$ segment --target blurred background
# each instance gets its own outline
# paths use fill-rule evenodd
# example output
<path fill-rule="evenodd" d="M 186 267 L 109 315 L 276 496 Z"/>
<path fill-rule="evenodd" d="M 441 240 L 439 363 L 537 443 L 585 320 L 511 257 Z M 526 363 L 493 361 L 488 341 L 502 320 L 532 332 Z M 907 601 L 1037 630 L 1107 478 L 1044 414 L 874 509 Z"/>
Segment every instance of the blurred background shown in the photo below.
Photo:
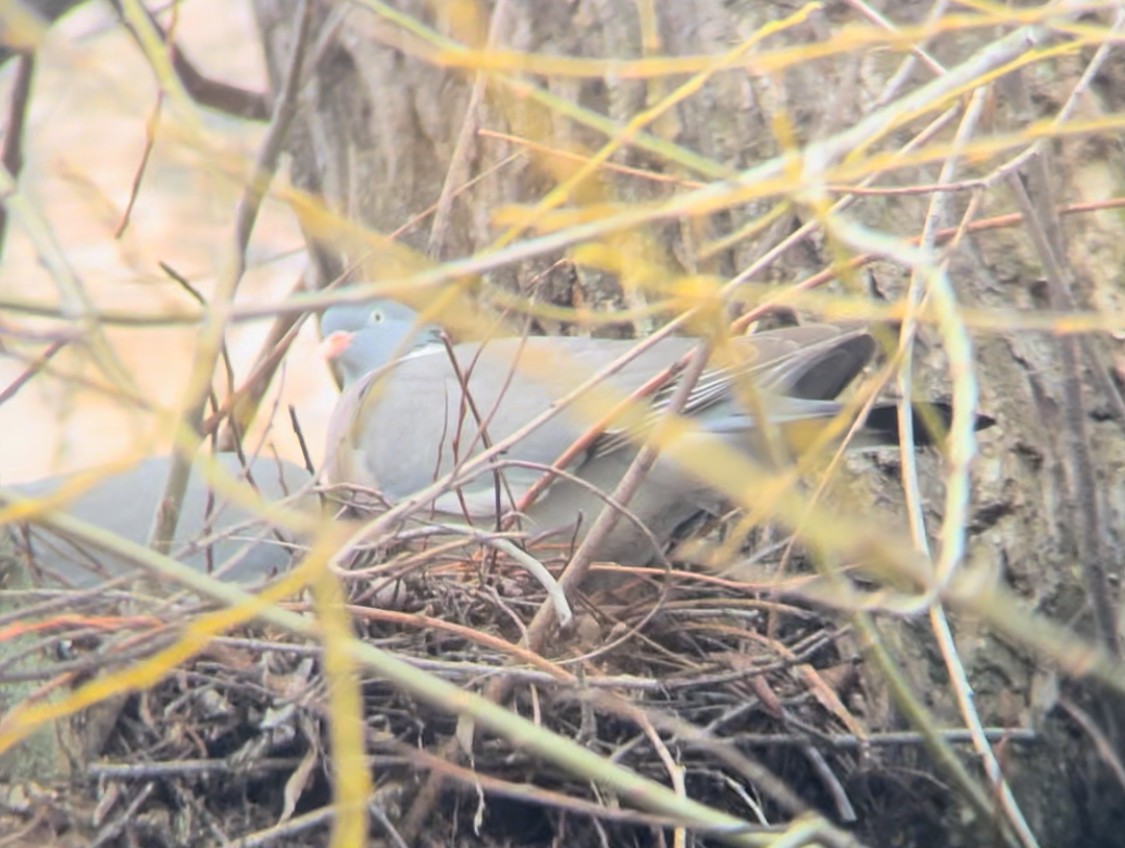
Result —
<path fill-rule="evenodd" d="M 21 188 L 42 216 L 62 254 L 99 309 L 150 314 L 197 308 L 189 294 L 158 267 L 165 262 L 207 296 L 232 249 L 231 234 L 240 187 L 207 164 L 245 169 L 260 144 L 266 125 L 202 109 L 208 153 L 185 141 L 164 112 L 156 127 L 158 136 L 127 220 L 126 212 L 143 160 L 159 87 L 150 67 L 108 4 L 86 2 L 49 29 L 39 55 L 27 126 Z M 41 376 L 30 381 L 0 407 L 0 481 L 9 484 L 170 448 L 170 433 L 150 415 L 78 381 Z M 248 89 L 263 90 L 268 82 L 250 3 L 221 0 L 193 0 L 180 6 L 177 33 L 186 53 L 213 77 Z M 177 325 L 146 328 L 110 326 L 107 335 L 145 398 L 173 410 L 182 400 L 198 333 Z M 238 302 L 272 303 L 282 300 L 299 281 L 306 262 L 302 237 L 287 206 L 267 197 L 251 240 Z M 295 405 L 315 458 L 323 452 L 324 425 L 337 393 L 317 348 L 316 326 L 307 323 L 264 404 Z M 59 303 L 58 287 L 24 227 L 9 224 L 0 267 L 0 297 Z M 226 337 L 239 383 L 265 341 L 269 319 L 233 325 Z M 296 440 L 284 413 L 266 435 L 271 416 L 259 416 L 251 440 L 264 435 L 282 456 L 301 461 Z M 19 348 L 20 356 L 0 356 L 0 391 L 26 371 L 26 357 L 44 351 L 41 343 Z M 65 325 L 0 310 L 3 326 L 41 333 L 57 332 Z M 88 379 L 98 377 L 87 358 L 64 349 L 53 361 L 57 368 Z M 10 96 L 17 64 L 9 61 L 0 70 L 4 96 Z"/>

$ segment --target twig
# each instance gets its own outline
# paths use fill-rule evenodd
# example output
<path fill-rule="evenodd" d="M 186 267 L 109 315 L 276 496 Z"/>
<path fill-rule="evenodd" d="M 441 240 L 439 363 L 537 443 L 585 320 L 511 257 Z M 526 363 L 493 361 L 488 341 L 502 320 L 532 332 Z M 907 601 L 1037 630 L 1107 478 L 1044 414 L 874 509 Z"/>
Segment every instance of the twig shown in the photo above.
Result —
<path fill-rule="evenodd" d="M 107 338 L 92 300 L 59 244 L 49 223 L 19 190 L 13 174 L 4 165 L 0 170 L 0 202 L 8 212 L 18 218 L 59 290 L 62 306 L 52 309 L 52 314 L 67 318 L 81 328 L 85 345 L 104 375 L 123 392 L 136 394 L 135 385 L 131 373 L 124 367 Z"/>
<path fill-rule="evenodd" d="M 155 145 L 155 140 L 166 95 L 165 91 L 158 84 L 155 101 L 145 123 L 145 145 L 131 184 L 128 200 L 120 222 L 114 233 L 116 240 L 121 238 L 129 224 L 134 206 Z M 161 28 L 151 13 L 145 10 L 153 27 L 160 31 L 164 42 L 169 42 L 179 19 L 179 5 L 172 8 L 172 23 L 166 34 Z M 115 0 L 114 4 L 121 19 L 136 40 L 138 35 L 129 24 L 120 3 Z"/>
<path fill-rule="evenodd" d="M 307 315 L 286 315 L 278 317 L 272 325 L 250 373 L 236 391 L 231 384 L 227 398 L 201 426 L 204 434 L 218 433 L 219 450 L 231 450 L 238 430 L 246 431 L 253 422 L 276 372 L 297 336 Z M 226 426 L 219 430 L 225 420 Z"/>
<path fill-rule="evenodd" d="M 4 128 L 3 150 L 0 159 L 8 172 L 18 179 L 23 167 L 23 138 L 30 100 L 31 84 L 35 72 L 36 55 L 33 51 L 19 55 L 9 103 L 8 115 Z M 6 233 L 8 212 L 5 205 L 0 204 L 0 250 L 3 246 Z"/>
<path fill-rule="evenodd" d="M 71 339 L 61 339 L 55 341 L 41 354 L 15 379 L 5 388 L 0 391 L 0 406 L 12 398 L 25 385 L 37 374 L 41 372 L 50 359 L 70 343 Z"/>
<path fill-rule="evenodd" d="M 960 657 L 944 607 L 936 597 L 952 578 L 959 559 L 945 552 L 959 552 L 963 547 L 969 480 L 969 451 L 951 451 L 951 461 L 947 476 L 947 519 L 942 526 L 942 550 L 932 586 L 927 589 L 930 623 L 950 679 L 959 710 L 972 734 L 975 748 L 1005 817 L 1025 848 L 1037 848 L 1038 842 L 1010 788 L 994 752 L 984 734 L 972 687 Z M 899 405 L 899 427 L 902 434 L 901 449 L 904 488 L 910 508 L 911 530 L 917 548 L 929 553 L 913 447 L 913 422 L 909 407 L 912 384 L 910 370 L 915 313 L 910 311 L 901 331 L 900 349 L 904 355 L 899 374 L 899 385 L 903 400 Z M 955 137 L 953 153 L 943 166 L 938 183 L 953 182 L 961 149 L 967 143 L 983 114 L 989 93 L 985 87 L 978 87 L 973 93 Z M 922 246 L 928 250 L 951 195 L 940 193 L 934 195 L 923 232 Z M 920 304 L 925 290 L 923 277 L 916 268 L 912 275 L 910 304 Z M 947 520 L 951 512 L 958 517 L 953 521 Z"/>
<path fill-rule="evenodd" d="M 311 476 L 315 477 L 316 470 L 307 446 L 303 431 L 300 425 L 295 407 L 291 403 L 288 408 L 291 425 L 298 442 L 302 455 L 305 468 Z"/>
<path fill-rule="evenodd" d="M 173 69 L 184 89 L 197 104 L 234 116 L 256 121 L 264 121 L 271 116 L 268 99 L 261 93 L 229 84 L 206 76 L 199 71 L 170 36 L 172 28 L 166 32 L 153 13 L 146 8 L 145 12 L 150 25 L 167 44 Z M 124 15 L 119 0 L 114 0 L 114 4 L 127 29 L 136 41 L 140 42 L 139 34 Z"/>
<path fill-rule="evenodd" d="M 646 809 L 675 818 L 686 825 L 713 833 L 716 839 L 733 845 L 756 846 L 762 843 L 749 832 L 746 821 L 690 799 L 681 798 L 657 782 L 610 762 L 571 740 L 543 730 L 526 719 L 457 686 L 418 671 L 389 652 L 351 636 L 346 645 L 351 656 L 365 668 L 429 704 L 472 716 L 477 722 L 534 755 L 547 759 L 568 771 L 589 777 Z M 157 656 L 148 668 L 132 668 L 102 676 L 49 705 L 36 705 L 11 716 L 0 730 L 0 746 L 6 746 L 33 732 L 57 713 L 69 713 L 91 696 L 91 687 L 103 694 L 135 683 L 138 674 L 148 674 L 204 644 L 210 637 L 255 617 L 307 639 L 318 639 L 321 630 L 314 618 L 275 606 L 276 599 L 290 595 L 326 566 L 326 558 L 339 557 L 347 545 L 335 547 L 340 533 L 335 533 L 303 563 L 259 595 L 247 593 L 234 586 L 216 581 L 142 546 L 128 542 L 68 516 L 55 514 L 43 517 L 43 522 L 57 531 L 90 542 L 174 579 L 225 605 L 223 610 L 203 615 L 190 624 L 190 634 L 171 649 L 173 657 Z"/>
<path fill-rule="evenodd" d="M 452 341 L 447 334 L 442 333 L 441 340 L 456 380 L 460 388 L 460 397 L 456 429 L 449 439 L 453 465 L 450 474 L 456 475 L 462 463 L 459 454 L 470 458 L 479 441 L 485 450 L 492 448 L 492 441 L 488 433 L 488 425 L 495 415 L 508 389 L 511 380 L 518 366 L 519 355 L 526 343 L 526 332 L 521 337 L 521 343 L 515 354 L 505 382 L 486 416 L 482 416 L 470 387 L 470 380 L 484 347 L 484 343 L 476 349 L 467 368 L 463 369 L 457 358 Z M 493 474 L 495 486 L 495 519 L 499 531 L 502 511 L 501 506 L 502 495 L 506 495 L 509 503 L 515 504 L 515 498 L 505 477 L 494 469 Z M 467 412 L 471 413 L 477 432 L 470 444 L 460 447 L 460 440 L 464 430 Z M 471 521 L 471 512 L 459 487 L 456 493 L 466 520 Z"/>
<path fill-rule="evenodd" d="M 181 449 L 175 452 L 165 491 L 150 536 L 154 549 L 167 553 L 179 518 L 180 505 L 199 441 L 204 409 L 211 385 L 211 376 L 224 344 L 224 332 L 245 264 L 245 255 L 251 232 L 267 188 L 275 172 L 289 126 L 294 116 L 303 60 L 311 26 L 312 7 L 308 0 L 303 0 L 296 14 L 299 22 L 284 82 L 275 104 L 274 113 L 252 173 L 237 209 L 232 251 L 202 324 L 197 352 L 185 395 L 185 426 L 177 440 Z"/>
<path fill-rule="evenodd" d="M 566 595 L 562 590 L 559 584 L 546 568 L 540 562 L 507 539 L 497 535 L 481 532 L 479 528 L 453 523 L 443 523 L 441 528 L 454 532 L 460 532 L 483 544 L 494 548 L 508 555 L 522 566 L 545 590 L 552 605 L 562 624 L 569 623 L 573 617 Z"/>
<path fill-rule="evenodd" d="M 808 743 L 800 746 L 801 751 L 811 763 L 814 771 L 827 791 L 836 809 L 836 814 L 839 821 L 845 824 L 852 824 L 856 822 L 858 817 L 844 787 L 834 773 L 820 750 Z"/>
<path fill-rule="evenodd" d="M 436 207 L 427 244 L 427 254 L 432 258 L 440 258 L 444 246 L 452 205 L 459 186 L 466 182 L 471 158 L 471 148 L 474 142 L 479 119 L 478 110 L 488 82 L 488 74 L 483 71 L 476 71 L 456 142 L 449 158 L 449 164 Z M 488 33 L 484 50 L 495 49 L 499 40 L 499 31 L 506 21 L 508 0 L 498 0 L 491 13 Z"/>
<path fill-rule="evenodd" d="M 232 763 L 227 758 L 169 760 L 153 762 L 98 762 L 90 764 L 86 771 L 87 776 L 96 779 L 134 780 L 144 778 L 162 778 L 212 774 L 217 772 L 230 773 Z M 291 771 L 300 761 L 294 757 L 266 757 L 255 760 L 249 760 L 239 765 L 239 772 L 251 773 L 259 771 Z"/>
<path fill-rule="evenodd" d="M 592 562 L 595 551 L 608 538 L 622 514 L 607 504 L 603 509 L 564 571 L 558 583 L 567 595 L 578 588 Z M 626 506 L 659 454 L 655 441 L 643 446 L 610 497 L 612 501 Z M 404 820 L 403 832 L 409 840 L 416 835 L 421 824 L 429 815 L 440 793 L 442 778 L 433 772 L 419 791 Z M 709 345 L 701 343 L 669 404 L 668 415 L 675 415 L 685 402 L 708 361 Z M 530 650 L 540 652 L 555 624 L 554 608 L 548 603 L 539 608 L 521 642 Z M 456 740 L 470 738 L 472 734 L 465 724 L 472 720 L 461 717 L 457 731 L 442 745 L 441 756 L 449 760 L 463 754 Z M 511 691 L 512 681 L 503 677 L 493 679 L 482 696 L 490 702 L 498 704 L 506 700 Z"/>
<path fill-rule="evenodd" d="M 1106 569 L 1101 511 L 1087 430 L 1077 341 L 1073 336 L 1064 336 L 1058 340 L 1062 372 L 1062 411 L 1066 426 L 1065 443 L 1069 458 L 1067 465 L 1075 499 L 1074 517 L 1078 525 L 1074 533 L 1080 565 L 1086 582 L 1087 599 L 1092 608 L 1100 642 L 1116 657 L 1122 654 L 1112 602 L 1114 595 Z M 1058 253 L 1021 178 L 1013 174 L 1009 184 L 1028 226 L 1028 230 L 1043 264 L 1052 308 L 1058 310 L 1073 309 L 1073 298 L 1064 266 L 1065 256 Z M 1037 182 L 1047 179 L 1045 169 L 1040 164 Z"/>
<path fill-rule="evenodd" d="M 1059 699 L 1059 705 L 1082 729 L 1091 739 L 1099 756 L 1113 775 L 1122 790 L 1125 790 L 1125 766 L 1118 748 L 1097 725 L 1090 715 L 1069 698 L 1064 697 Z"/>
<path fill-rule="evenodd" d="M 157 264 L 170 278 L 182 288 L 206 311 L 207 307 L 207 300 L 200 290 L 195 287 L 189 280 L 177 271 L 167 262 L 161 261 Z M 224 340 L 220 353 L 226 376 L 229 391 L 234 379 L 234 369 L 229 354 L 229 350 Z M 219 410 L 219 402 L 213 388 L 209 388 L 209 398 L 213 409 Z"/>
<path fill-rule="evenodd" d="M 664 369 L 649 379 L 641 386 L 622 399 L 578 438 L 564 449 L 550 466 L 554 469 L 566 469 L 574 459 L 585 451 L 604 434 L 608 426 L 624 411 L 632 404 L 644 399 L 670 383 L 687 364 L 690 359 L 690 353 Z M 553 482 L 553 475 L 548 473 L 537 480 L 521 498 L 516 508 L 520 512 L 526 512 L 543 492 Z M 627 360 L 622 360 L 623 367 Z"/>

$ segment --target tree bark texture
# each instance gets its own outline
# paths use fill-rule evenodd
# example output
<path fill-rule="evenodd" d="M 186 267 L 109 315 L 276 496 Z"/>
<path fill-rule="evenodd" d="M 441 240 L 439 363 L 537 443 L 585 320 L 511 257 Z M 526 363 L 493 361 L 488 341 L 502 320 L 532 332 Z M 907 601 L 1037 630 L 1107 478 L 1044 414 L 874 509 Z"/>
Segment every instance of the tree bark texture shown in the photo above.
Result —
<path fill-rule="evenodd" d="M 421 55 L 417 41 L 392 22 L 361 6 L 321 2 L 315 52 L 291 144 L 293 181 L 343 217 L 389 235 L 440 262 L 488 249 L 502 229 L 493 216 L 515 204 L 533 204 L 550 192 L 562 172 L 552 157 L 527 153 L 502 135 L 538 140 L 560 150 L 594 151 L 608 140 L 606 132 L 520 93 L 516 84 L 476 79 L 473 69 L 440 66 Z M 976 457 L 968 561 L 996 569 L 1028 608 L 1092 638 L 1085 556 L 1094 558 L 1115 593 L 1125 551 L 1125 434 L 1113 408 L 1125 357 L 1120 338 L 1090 335 L 1079 360 L 1081 411 L 1093 466 L 1099 539 L 1083 540 L 1075 458 L 1067 442 L 1066 374 L 1052 333 L 994 325 L 974 333 L 982 408 L 999 421 Z M 462 43 L 547 56 L 634 59 L 650 56 L 720 55 L 762 28 L 794 13 L 791 4 L 702 0 L 656 3 L 653 29 L 634 0 L 473 4 L 396 0 L 396 11 Z M 736 173 L 781 153 L 778 116 L 786 115 L 797 144 L 831 136 L 872 112 L 906 54 L 857 48 L 769 73 L 718 73 L 644 131 Z M 1092 750 L 1053 707 L 1057 671 L 970 617 L 954 620 L 958 644 L 985 725 L 1038 727 L 1043 741 L 1003 756 L 1008 775 L 1042 845 L 1083 844 L 1079 837 L 1121 828 L 1121 815 L 1098 804 L 1099 784 L 1080 786 Z M 1042 263 L 1025 226 L 969 234 L 951 255 L 950 276 L 962 306 L 1013 314 L 1047 310 L 1051 303 Z M 770 208 L 771 198 L 653 224 L 634 236 L 671 272 L 734 276 L 812 216 L 798 203 L 762 231 L 704 258 L 699 246 L 743 227 Z M 1125 249 L 1116 212 L 1066 216 L 1059 239 L 1069 266 L 1077 309 L 1121 314 Z M 562 251 L 523 259 L 489 273 L 487 283 L 558 304 L 609 308 L 624 301 L 611 276 Z M 692 181 L 711 182 L 723 176 L 669 161 L 653 146 L 624 145 L 609 159 L 617 167 L 580 186 L 564 209 L 597 202 L 638 203 L 669 197 Z M 1123 156 L 1117 143 L 1092 134 L 1049 141 L 1043 150 L 1051 185 L 1038 188 L 1062 206 L 1121 192 Z M 525 81 L 620 128 L 687 79 L 687 75 L 633 79 L 606 75 L 591 77 L 527 74 Z M 1089 58 L 1089 51 L 997 82 L 985 117 L 990 133 L 1014 132 L 1058 110 Z M 961 725 L 926 619 L 884 619 L 880 625 L 911 683 L 944 722 Z M 906 238 L 921 231 L 930 193 L 862 196 L 845 214 L 872 230 Z M 836 248 L 815 231 L 756 276 L 758 283 L 783 283 L 803 278 L 833 264 Z M 275 85 L 290 55 L 294 4 L 285 0 L 255 0 L 267 59 Z M 818 44 L 858 19 L 847 4 L 832 4 L 768 41 L 770 46 Z M 1122 112 L 1125 65 L 1118 57 L 1105 64 L 1078 106 L 1083 119 Z M 896 461 L 858 461 L 871 467 L 862 494 L 890 517 L 903 516 Z M 876 303 L 899 299 L 905 292 L 909 272 L 879 261 L 834 292 L 862 286 Z M 379 278 L 381 270 L 318 237 L 310 240 L 322 285 L 356 261 L 363 279 Z M 922 392 L 947 393 L 946 360 L 932 333 L 923 330 L 917 369 Z M 979 49 L 992 33 L 973 29 L 925 45 L 948 69 Z M 864 690 L 870 728 L 890 729 L 900 722 L 873 673 Z M 928 455 L 919 459 L 931 528 L 940 521 L 942 460 Z M 1019 210 L 1003 182 L 981 189 L 976 220 Z M 934 183 L 940 164 L 889 170 L 877 182 L 882 187 Z M 900 27 L 919 20 L 930 4 L 881 2 Z M 1064 691 L 1104 721 L 1106 714 L 1080 684 L 1063 682 Z M 886 151 L 901 148 L 922 125 L 917 121 L 879 141 Z M 943 226 L 955 225 L 974 193 L 958 191 Z M 907 92 L 932 78 L 932 72 L 917 61 L 903 83 Z M 635 178 L 625 167 L 665 174 L 668 182 Z M 956 814 L 947 812 L 947 844 L 956 844 Z M 409 223 L 437 203 L 439 213 Z M 443 202 L 445 185 L 460 189 Z"/>

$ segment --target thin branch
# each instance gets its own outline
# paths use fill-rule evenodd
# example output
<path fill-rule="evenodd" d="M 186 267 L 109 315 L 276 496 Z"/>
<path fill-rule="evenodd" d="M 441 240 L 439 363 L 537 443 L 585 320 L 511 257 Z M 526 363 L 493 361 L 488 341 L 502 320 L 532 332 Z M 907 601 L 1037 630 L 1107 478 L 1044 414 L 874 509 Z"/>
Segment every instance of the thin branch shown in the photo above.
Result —
<path fill-rule="evenodd" d="M 18 180 L 23 164 L 23 139 L 30 98 L 31 84 L 34 74 L 36 57 L 34 53 L 26 53 L 20 55 L 17 61 L 16 75 L 14 80 L 7 118 L 4 129 L 5 137 L 0 160 L 9 173 Z M 0 250 L 3 247 L 8 219 L 7 210 L 4 205 L 0 205 Z"/>
<path fill-rule="evenodd" d="M 587 572 L 597 549 L 606 540 L 621 517 L 621 512 L 608 503 L 603 508 L 560 578 L 558 583 L 566 595 L 576 591 Z M 611 501 L 626 506 L 645 478 L 649 469 L 658 457 L 658 441 L 654 440 L 643 446 L 611 495 Z M 402 832 L 410 842 L 416 837 L 422 822 L 429 816 L 440 794 L 442 779 L 438 773 L 432 773 L 415 798 L 403 821 Z M 555 609 L 548 601 L 540 607 L 520 643 L 529 650 L 541 653 L 557 621 Z M 668 414 L 675 415 L 683 406 L 708 361 L 709 345 L 701 344 L 677 388 L 668 408 Z M 440 757 L 451 760 L 464 755 L 459 740 L 471 737 L 471 719 L 463 717 L 456 732 L 441 746 Z M 499 704 L 506 700 L 512 689 L 512 681 L 502 676 L 493 679 L 483 693 L 485 700 Z"/>
<path fill-rule="evenodd" d="M 179 518 L 179 509 L 199 442 L 202 422 L 214 370 L 223 348 L 225 330 L 245 265 L 245 256 L 252 230 L 267 189 L 275 172 L 289 127 L 296 112 L 297 93 L 312 20 L 311 4 L 304 0 L 297 12 L 298 26 L 284 83 L 275 103 L 274 114 L 248 183 L 237 208 L 231 255 L 202 324 L 198 348 L 186 393 L 185 424 L 165 490 L 150 536 L 153 547 L 161 553 L 166 553 Z"/>
<path fill-rule="evenodd" d="M 1063 372 L 1061 381 L 1063 418 L 1065 422 L 1064 444 L 1068 455 L 1067 465 L 1075 499 L 1074 510 L 1077 525 L 1075 534 L 1079 561 L 1086 584 L 1087 599 L 1092 608 L 1100 642 L 1116 657 L 1122 656 L 1113 603 L 1114 594 L 1107 571 L 1100 502 L 1087 429 L 1077 338 L 1064 336 L 1058 339 L 1059 355 Z M 1057 250 L 1038 211 L 1021 177 L 1014 173 L 1008 183 L 1022 212 L 1033 242 L 1043 264 L 1052 309 L 1060 311 L 1072 309 L 1074 304 L 1065 263 L 1067 258 Z M 1040 189 L 1045 190 L 1046 169 L 1037 156 L 1031 163 L 1037 163 L 1035 177 Z"/>
<path fill-rule="evenodd" d="M 153 14 L 146 7 L 145 12 L 152 27 L 167 44 L 172 67 L 183 88 L 195 103 L 233 116 L 256 121 L 265 121 L 271 117 L 268 98 L 261 93 L 213 79 L 202 74 L 187 57 L 175 41 L 169 38 L 168 34 Z M 135 40 L 140 40 L 137 32 L 130 24 L 122 11 L 119 0 L 113 0 L 113 4 L 126 28 Z"/>

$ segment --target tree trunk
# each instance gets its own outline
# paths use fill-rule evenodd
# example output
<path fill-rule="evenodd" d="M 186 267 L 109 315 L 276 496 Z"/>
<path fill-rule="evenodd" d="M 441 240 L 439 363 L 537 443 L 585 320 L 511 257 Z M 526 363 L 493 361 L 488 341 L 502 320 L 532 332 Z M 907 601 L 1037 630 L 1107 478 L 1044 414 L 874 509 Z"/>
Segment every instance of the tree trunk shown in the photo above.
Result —
<path fill-rule="evenodd" d="M 472 256 L 494 247 L 515 206 L 534 206 L 577 167 L 567 154 L 590 154 L 637 116 L 660 102 L 694 72 L 645 79 L 610 73 L 584 76 L 504 70 L 478 79 L 473 68 L 440 65 L 454 54 L 357 5 L 319 3 L 312 66 L 291 142 L 293 182 L 344 218 L 395 238 L 436 262 Z M 1020 318 L 1068 309 L 1054 301 L 1027 225 L 970 234 L 952 251 L 949 276 L 962 307 L 986 311 L 973 323 L 980 406 L 1000 424 L 984 435 L 974 467 L 968 564 L 995 569 L 1027 610 L 1097 639 L 1087 621 L 1092 597 L 1117 583 L 1097 572 L 1120 575 L 1125 488 L 1125 435 L 1116 414 L 1123 352 L 1119 341 L 1090 335 L 1079 352 L 1081 408 L 1073 415 L 1061 338 L 1029 328 Z M 798 146 L 832 137 L 873 113 L 906 54 L 856 45 L 821 58 L 807 57 L 772 73 L 744 64 L 714 75 L 609 157 L 612 166 L 576 184 L 560 210 L 604 209 L 601 204 L 649 205 L 724 179 Z M 953 610 L 958 647 L 984 725 L 1038 730 L 1038 742 L 1001 748 L 1002 762 L 1032 829 L 1044 845 L 1103 844 L 1122 827 L 1120 803 L 1100 804 L 1099 787 L 1120 799 L 1086 741 L 1050 696 L 1058 671 L 1018 639 Z M 794 13 L 791 5 L 690 0 L 655 4 L 655 27 L 645 24 L 646 4 L 628 0 L 485 4 L 397 0 L 396 12 L 460 43 L 536 56 L 627 60 L 653 57 L 721 56 L 757 31 Z M 508 290 L 547 303 L 606 311 L 637 304 L 644 276 L 659 268 L 669 281 L 698 273 L 733 278 L 815 214 L 800 201 L 758 231 L 708 254 L 700 249 L 760 218 L 780 196 L 764 188 L 692 213 L 662 216 L 613 243 L 636 262 L 619 276 L 570 249 L 536 252 L 488 270 L 482 291 Z M 861 831 L 875 845 L 897 831 L 898 844 L 981 844 L 982 822 L 966 825 L 957 794 L 930 789 L 915 807 L 887 810 L 909 784 L 900 768 L 940 772 L 930 759 L 901 748 L 880 748 L 843 780 L 853 799 L 863 795 Z M 1118 220 L 1103 213 L 1067 217 L 1061 240 L 1077 309 L 1120 313 L 1125 251 Z M 1033 196 L 1063 204 L 1099 198 L 1106 182 L 1120 183 L 1120 147 L 1092 136 L 1056 140 L 1043 151 L 1052 185 L 1036 185 L 1034 164 L 1026 171 Z M 879 618 L 879 627 L 912 691 L 948 726 L 964 726 L 925 615 L 913 619 Z M 1049 74 L 1012 73 L 998 84 L 987 120 L 996 134 L 1018 132 L 1037 119 L 1056 115 L 1085 62 L 1042 64 Z M 906 239 L 920 233 L 932 193 L 923 192 L 862 195 L 844 215 L 871 230 Z M 346 271 L 367 281 L 402 275 L 348 242 L 307 226 L 320 286 Z M 754 276 L 757 283 L 795 281 L 841 262 L 840 248 L 818 228 Z M 897 462 L 856 461 L 868 470 L 862 489 L 897 536 L 907 534 Z M 293 47 L 293 2 L 255 0 L 268 62 L 276 86 Z M 904 297 L 910 271 L 878 261 L 830 289 L 884 305 Z M 769 49 L 824 43 L 858 20 L 839 3 L 764 41 Z M 856 709 L 872 733 L 902 725 L 881 676 L 868 664 Z M 1087 119 L 1121 110 L 1125 66 L 1119 58 L 1104 66 L 1083 106 Z M 933 394 L 947 394 L 946 357 L 933 330 L 922 330 L 915 381 Z M 947 68 L 955 68 L 996 33 L 969 29 L 926 44 Z M 936 455 L 919 457 L 931 536 L 941 523 L 943 462 Z M 885 171 L 875 183 L 883 187 L 934 184 L 942 161 Z M 983 189 L 975 219 L 1019 210 L 1007 182 Z M 1114 733 L 1090 686 L 1067 679 L 1064 696 Z M 1088 438 L 1096 504 L 1081 503 L 1084 471 L 1070 435 L 1076 425 Z M 899 150 L 940 108 L 872 142 L 887 151 Z M 882 3 L 903 27 L 929 4 Z M 934 78 L 921 61 L 904 77 L 907 94 Z M 971 196 L 961 190 L 941 224 L 955 227 Z M 962 174 L 987 174 L 997 159 Z M 542 329 L 558 332 L 562 325 L 543 319 Z M 510 138 L 553 148 L 547 154 Z"/>

